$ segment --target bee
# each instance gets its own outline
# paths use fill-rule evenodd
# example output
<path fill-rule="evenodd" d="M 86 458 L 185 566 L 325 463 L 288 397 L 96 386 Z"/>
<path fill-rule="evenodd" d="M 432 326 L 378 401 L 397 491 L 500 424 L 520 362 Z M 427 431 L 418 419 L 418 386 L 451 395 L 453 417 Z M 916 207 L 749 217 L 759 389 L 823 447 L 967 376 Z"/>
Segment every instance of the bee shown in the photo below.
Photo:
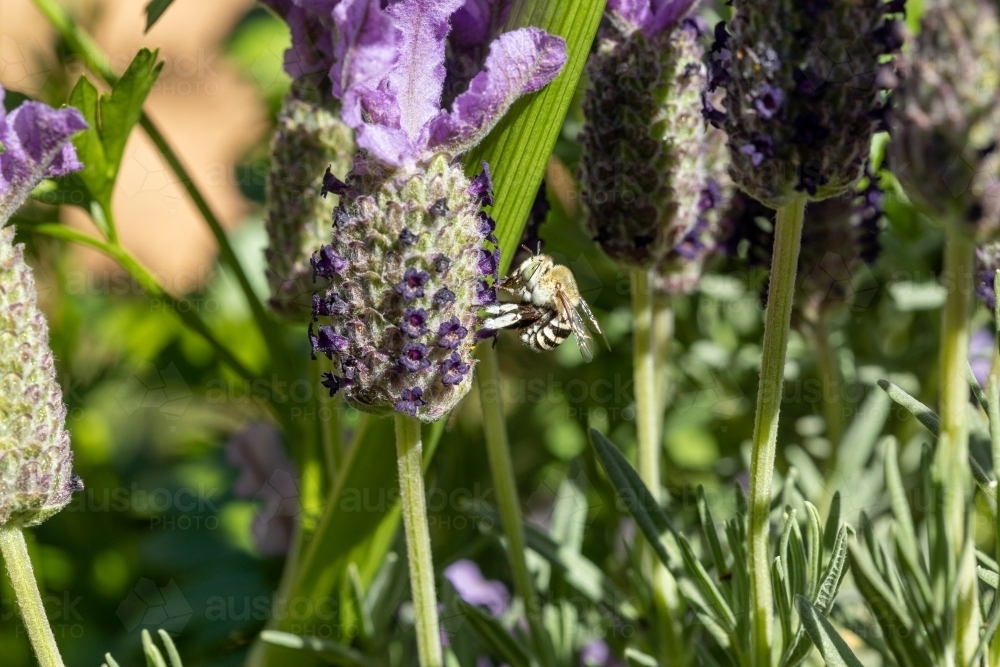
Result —
<path fill-rule="evenodd" d="M 596 318 L 580 294 L 573 274 L 568 267 L 556 264 L 548 254 L 533 254 L 498 285 L 502 302 L 485 309 L 488 316 L 483 326 L 488 329 L 513 329 L 519 331 L 521 341 L 532 350 L 539 351 L 551 350 L 563 343 L 570 335 L 574 333 L 582 356 L 588 363 L 593 357 L 592 339 L 579 311 L 584 313 L 595 331 L 607 340 Z"/>

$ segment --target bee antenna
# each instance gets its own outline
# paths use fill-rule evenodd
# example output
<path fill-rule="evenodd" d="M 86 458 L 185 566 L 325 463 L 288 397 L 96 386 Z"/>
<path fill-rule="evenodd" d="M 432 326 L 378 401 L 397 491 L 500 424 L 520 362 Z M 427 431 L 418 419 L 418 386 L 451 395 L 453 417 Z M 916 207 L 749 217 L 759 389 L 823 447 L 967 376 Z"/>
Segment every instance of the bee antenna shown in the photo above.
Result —
<path fill-rule="evenodd" d="M 534 255 L 536 253 L 532 251 L 530 247 L 525 244 L 521 244 L 521 246 L 519 246 L 530 254 Z"/>
<path fill-rule="evenodd" d="M 536 244 L 536 250 L 535 254 L 541 254 L 541 249 L 542 243 L 541 239 L 539 239 Z"/>

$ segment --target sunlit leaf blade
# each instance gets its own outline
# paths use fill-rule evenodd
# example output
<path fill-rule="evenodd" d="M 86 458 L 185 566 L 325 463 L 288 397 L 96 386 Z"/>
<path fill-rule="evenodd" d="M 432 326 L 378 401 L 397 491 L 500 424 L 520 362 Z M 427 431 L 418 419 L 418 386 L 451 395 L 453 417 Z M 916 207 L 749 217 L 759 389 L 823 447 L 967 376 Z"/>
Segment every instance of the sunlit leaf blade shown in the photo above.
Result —
<path fill-rule="evenodd" d="M 803 626 L 822 656 L 828 667 L 864 667 L 832 625 L 823 616 L 809 600 L 802 596 L 796 596 L 795 601 Z"/>
<path fill-rule="evenodd" d="M 170 663 L 171 667 L 184 667 L 178 651 L 169 634 L 164 629 L 159 629 L 158 633 L 165 647 Z"/>
<path fill-rule="evenodd" d="M 172 4 L 173 0 L 152 0 L 145 6 L 146 22 L 145 32 L 148 32 L 151 28 L 159 19 L 168 8 Z"/>
<path fill-rule="evenodd" d="M 502 252 L 501 275 L 507 270 L 519 242 L 531 206 L 534 201 L 548 161 L 575 92 L 605 6 L 605 0 L 577 0 L 573 2 L 518 0 L 512 8 L 504 29 L 511 30 L 526 26 L 535 26 L 566 39 L 568 59 L 562 71 L 555 80 L 541 90 L 518 101 L 482 143 L 466 156 L 465 164 L 469 173 L 479 173 L 482 160 L 490 164 L 495 190 L 495 203 L 490 212 L 497 221 L 497 234 Z"/>
<path fill-rule="evenodd" d="M 283 647 L 317 654 L 329 663 L 342 667 L 377 667 L 377 663 L 360 652 L 340 644 L 315 637 L 305 637 L 285 632 L 266 630 L 261 633 L 261 639 L 268 643 Z"/>
<path fill-rule="evenodd" d="M 624 655 L 626 661 L 630 667 L 657 667 L 657 662 L 653 657 L 634 648 L 627 648 Z"/>

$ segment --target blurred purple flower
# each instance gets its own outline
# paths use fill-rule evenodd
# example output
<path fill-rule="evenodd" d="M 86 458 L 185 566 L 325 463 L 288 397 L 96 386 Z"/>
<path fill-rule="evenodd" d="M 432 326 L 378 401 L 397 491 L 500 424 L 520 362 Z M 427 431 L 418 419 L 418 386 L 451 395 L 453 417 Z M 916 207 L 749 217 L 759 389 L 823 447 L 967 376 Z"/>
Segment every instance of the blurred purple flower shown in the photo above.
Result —
<path fill-rule="evenodd" d="M 981 386 L 986 387 L 988 376 L 992 366 L 993 354 L 995 343 L 991 328 L 985 327 L 975 331 L 970 338 L 969 353 L 969 362 L 974 375 Z"/>
<path fill-rule="evenodd" d="M 0 144 L 3 148 L 0 158 L 0 226 L 6 223 L 35 187 L 44 179 L 58 176 L 83 169 L 69 140 L 72 135 L 88 127 L 81 113 L 74 108 L 54 109 L 40 102 L 26 101 L 7 114 L 4 106 L 5 90 L 0 84 Z"/>
<path fill-rule="evenodd" d="M 510 595 L 504 584 L 496 580 L 488 580 L 484 578 L 477 564 L 470 560 L 463 559 L 455 562 L 444 569 L 443 575 L 453 586 L 460 597 L 469 604 L 486 607 L 492 616 L 499 617 L 505 613 L 510 603 Z"/>
<path fill-rule="evenodd" d="M 286 21 L 290 28 L 292 43 L 284 55 L 284 68 L 287 74 L 294 79 L 300 79 L 309 75 L 328 72 L 333 62 L 333 27 L 332 12 L 340 0 L 261 0 Z"/>
<path fill-rule="evenodd" d="M 582 647 L 579 655 L 579 659 L 581 667 L 624 667 L 624 663 L 613 653 L 607 643 L 603 639 L 594 638 Z"/>
<path fill-rule="evenodd" d="M 519 96 L 537 90 L 556 77 L 566 60 L 565 41 L 536 28 L 524 28 L 500 35 L 492 44 L 483 69 L 470 80 L 467 90 L 455 98 L 450 111 L 441 108 L 446 72 L 445 62 L 446 46 L 452 15 L 464 6 L 462 0 L 400 0 L 382 8 L 381 0 L 344 0 L 332 12 L 339 33 L 330 74 L 334 95 L 341 100 L 344 121 L 356 129 L 358 145 L 390 168 L 411 165 L 443 152 L 455 157 L 481 141 Z"/>
<path fill-rule="evenodd" d="M 234 485 L 233 492 L 238 498 L 257 501 L 262 505 L 257 510 L 252 529 L 255 544 L 262 555 L 269 556 L 287 553 L 295 527 L 296 517 L 301 510 L 296 468 L 284 452 L 280 433 L 274 425 L 266 422 L 256 422 L 247 425 L 232 435 L 227 446 L 227 460 L 239 470 L 239 475 Z"/>
<path fill-rule="evenodd" d="M 697 0 L 608 0 L 607 11 L 615 22 L 621 24 L 625 29 L 621 32 L 629 32 L 640 29 L 648 37 L 652 37 L 660 33 L 671 29 L 679 23 L 697 2 Z"/>

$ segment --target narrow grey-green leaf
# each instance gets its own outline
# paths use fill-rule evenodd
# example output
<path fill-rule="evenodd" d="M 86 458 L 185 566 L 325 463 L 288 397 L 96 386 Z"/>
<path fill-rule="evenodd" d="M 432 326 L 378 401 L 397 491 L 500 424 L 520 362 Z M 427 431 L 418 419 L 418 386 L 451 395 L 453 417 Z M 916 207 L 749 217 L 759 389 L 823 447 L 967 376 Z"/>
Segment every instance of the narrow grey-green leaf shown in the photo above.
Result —
<path fill-rule="evenodd" d="M 667 568 L 673 570 L 679 565 L 668 553 L 663 543 L 662 535 L 674 532 L 666 516 L 662 511 L 639 476 L 614 444 L 596 429 L 590 428 L 590 437 L 592 445 L 616 492 L 653 548 L 654 552 Z"/>
<path fill-rule="evenodd" d="M 873 390 L 868 395 L 842 437 L 837 454 L 836 468 L 839 472 L 849 475 L 861 469 L 868 463 L 873 449 L 888 418 L 891 404 L 887 397 L 881 392 Z"/>
<path fill-rule="evenodd" d="M 159 629 L 158 633 L 163 643 L 170 661 L 171 667 L 183 667 L 183 664 L 177 649 L 169 634 L 164 629 Z"/>
<path fill-rule="evenodd" d="M 775 557 L 772 562 L 771 570 L 772 576 L 772 589 L 777 609 L 777 615 L 781 628 L 781 633 L 783 645 L 782 652 L 787 648 L 792 636 L 791 630 L 792 626 L 792 612 L 791 601 L 788 595 L 788 587 L 785 577 L 780 557 Z"/>
<path fill-rule="evenodd" d="M 717 576 L 721 577 L 728 572 L 726 561 L 716 525 L 706 498 L 703 485 L 697 485 L 697 505 L 699 516 L 699 521 L 716 569 Z"/>
<path fill-rule="evenodd" d="M 377 667 L 377 663 L 372 659 L 353 649 L 337 643 L 315 637 L 307 637 L 279 631 L 269 630 L 263 630 L 260 636 L 263 641 L 269 644 L 316 654 L 332 664 L 342 667 Z M 527 667 L 523 665 L 519 667 Z"/>
<path fill-rule="evenodd" d="M 1000 589 L 1000 573 L 995 572 L 981 566 L 977 566 L 977 572 L 979 579 L 994 589 Z"/>
<path fill-rule="evenodd" d="M 831 552 L 831 557 L 827 568 L 817 589 L 816 594 L 812 601 L 822 613 L 829 613 L 836 598 L 847 571 L 847 557 L 850 540 L 854 535 L 854 529 L 845 523 L 838 533 L 836 542 Z"/>
<path fill-rule="evenodd" d="M 996 484 L 989 476 L 974 457 L 970 453 L 969 460 L 970 466 L 974 480 L 978 488 L 981 490 L 993 516 L 996 517 L 997 513 Z"/>
<path fill-rule="evenodd" d="M 459 610 L 465 614 L 472 630 L 481 640 L 501 657 L 511 667 L 530 667 L 531 663 L 528 651 L 525 646 L 509 633 L 497 620 L 481 609 L 458 599 L 456 605 Z"/>
<path fill-rule="evenodd" d="M 937 414 L 928 407 L 896 385 L 886 380 L 878 380 L 878 384 L 888 395 L 891 399 L 911 413 L 915 418 L 936 436 L 940 433 L 940 420 Z"/>
<path fill-rule="evenodd" d="M 686 537 L 681 533 L 677 538 L 687 575 L 696 582 L 702 593 L 711 606 L 718 620 L 725 630 L 730 633 L 735 632 L 736 626 L 736 619 L 733 611 L 715 582 L 699 561 Z"/>
<path fill-rule="evenodd" d="M 624 656 L 626 661 L 630 667 L 657 667 L 657 662 L 653 657 L 634 648 L 629 647 L 625 651 Z"/>
<path fill-rule="evenodd" d="M 497 222 L 496 234 L 500 242 L 501 254 L 501 275 L 505 273 L 520 241 L 523 229 L 566 114 L 574 95 L 604 10 L 605 0 L 576 0 L 572 3 L 553 0 L 516 0 L 503 27 L 505 31 L 533 25 L 566 40 L 568 59 L 560 74 L 540 91 L 518 100 L 482 143 L 467 154 L 465 162 L 468 173 L 479 173 L 483 160 L 491 166 L 495 191 L 495 202 L 490 213 Z"/>
<path fill-rule="evenodd" d="M 840 526 L 841 504 L 841 495 L 838 490 L 834 495 L 830 504 L 824 529 L 823 540 L 823 548 L 825 553 L 829 553 L 833 548 L 836 541 Z"/>
<path fill-rule="evenodd" d="M 110 653 L 105 653 L 105 659 L 107 667 L 119 667 L 119 665 Z"/>
<path fill-rule="evenodd" d="M 807 527 L 808 583 L 808 597 L 814 600 L 819 588 L 822 574 L 823 553 L 821 519 L 818 509 L 811 502 L 806 501 L 807 519 Z"/>
<path fill-rule="evenodd" d="M 374 634 L 372 618 L 360 573 L 357 564 L 353 561 L 348 564 L 347 571 L 347 577 L 351 601 L 359 622 L 359 639 L 363 642 L 370 642 Z"/>
<path fill-rule="evenodd" d="M 828 667 L 864 667 L 836 630 L 804 596 L 797 596 L 795 602 L 803 626 L 822 656 Z"/>
<path fill-rule="evenodd" d="M 143 629 L 141 635 L 141 641 L 147 665 L 147 667 L 166 667 L 166 663 L 162 654 L 153 642 L 150 634 L 147 629 Z"/>
<path fill-rule="evenodd" d="M 985 393 L 974 373 L 971 365 L 967 361 L 966 368 L 966 379 L 976 399 L 985 412 L 989 415 L 989 404 Z"/>
<path fill-rule="evenodd" d="M 884 471 L 886 487 L 889 494 L 895 520 L 898 527 L 897 536 L 903 548 L 915 555 L 917 551 L 917 536 L 898 464 L 896 438 L 890 437 L 885 440 L 884 451 Z"/>

